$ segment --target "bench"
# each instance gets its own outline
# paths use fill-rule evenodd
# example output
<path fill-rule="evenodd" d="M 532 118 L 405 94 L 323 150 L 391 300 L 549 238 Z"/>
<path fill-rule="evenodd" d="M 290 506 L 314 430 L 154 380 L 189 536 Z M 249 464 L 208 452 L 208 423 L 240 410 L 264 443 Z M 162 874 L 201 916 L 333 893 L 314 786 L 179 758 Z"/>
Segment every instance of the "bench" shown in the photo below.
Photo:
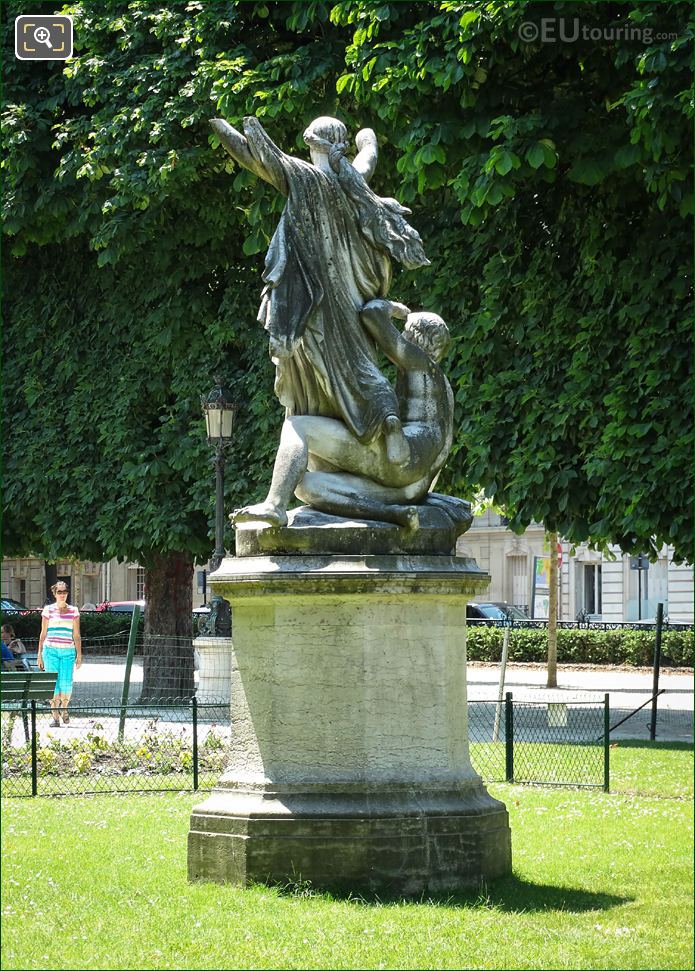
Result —
<path fill-rule="evenodd" d="M 9 709 L 13 711 L 21 710 L 26 740 L 29 741 L 30 736 L 28 723 L 27 712 L 31 702 L 49 701 L 54 695 L 57 676 L 56 672 L 30 671 L 3 671 L 0 677 L 0 704 L 3 710 Z M 11 716 L 10 727 L 10 733 L 13 720 Z"/>

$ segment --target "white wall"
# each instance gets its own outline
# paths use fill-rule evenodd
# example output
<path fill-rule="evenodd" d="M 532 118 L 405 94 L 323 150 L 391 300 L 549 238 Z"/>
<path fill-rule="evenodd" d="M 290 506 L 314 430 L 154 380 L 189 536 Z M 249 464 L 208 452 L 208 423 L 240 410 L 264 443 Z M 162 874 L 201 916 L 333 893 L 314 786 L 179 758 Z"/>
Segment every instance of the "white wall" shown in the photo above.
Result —
<path fill-rule="evenodd" d="M 686 564 L 676 564 L 671 561 L 668 566 L 668 618 L 671 623 L 694 623 L 694 618 L 693 599 L 694 599 L 693 566 Z"/>

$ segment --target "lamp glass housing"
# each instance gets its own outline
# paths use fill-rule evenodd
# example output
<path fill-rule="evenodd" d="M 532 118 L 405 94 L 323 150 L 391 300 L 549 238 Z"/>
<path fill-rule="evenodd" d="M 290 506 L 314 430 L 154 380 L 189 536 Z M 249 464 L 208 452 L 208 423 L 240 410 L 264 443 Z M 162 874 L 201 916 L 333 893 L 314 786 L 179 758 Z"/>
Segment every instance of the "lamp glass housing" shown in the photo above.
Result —
<path fill-rule="evenodd" d="M 219 383 L 207 396 L 200 399 L 206 423 L 207 437 L 210 444 L 227 444 L 232 440 L 233 427 L 237 406 L 231 399 L 228 392 Z"/>

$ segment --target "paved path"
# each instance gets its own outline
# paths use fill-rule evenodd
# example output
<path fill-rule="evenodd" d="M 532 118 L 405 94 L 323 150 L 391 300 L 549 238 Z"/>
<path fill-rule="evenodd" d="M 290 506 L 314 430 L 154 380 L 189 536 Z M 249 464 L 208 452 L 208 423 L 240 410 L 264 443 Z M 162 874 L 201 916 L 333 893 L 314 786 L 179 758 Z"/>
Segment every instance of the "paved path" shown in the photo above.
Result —
<path fill-rule="evenodd" d="M 652 697 L 653 674 L 650 668 L 590 667 L 583 665 L 558 665 L 557 689 L 546 688 L 547 669 L 545 665 L 510 663 L 507 667 L 504 690 L 512 692 L 515 701 L 529 701 L 541 703 L 602 702 L 605 692 L 610 694 L 611 726 Z M 658 699 L 657 741 L 693 741 L 693 671 L 688 669 L 661 669 L 658 687 L 666 690 Z M 468 666 L 468 696 L 471 701 L 485 700 L 494 701 L 498 698 L 500 665 L 471 662 Z M 613 738 L 648 739 L 651 705 L 648 705 L 611 733 Z"/>

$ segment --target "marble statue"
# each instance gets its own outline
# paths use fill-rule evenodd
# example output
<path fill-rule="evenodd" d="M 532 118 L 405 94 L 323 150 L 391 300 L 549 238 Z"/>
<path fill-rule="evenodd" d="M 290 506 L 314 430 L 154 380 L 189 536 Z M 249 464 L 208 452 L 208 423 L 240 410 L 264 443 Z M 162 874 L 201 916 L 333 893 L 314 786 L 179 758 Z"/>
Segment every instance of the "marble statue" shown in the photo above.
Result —
<path fill-rule="evenodd" d="M 275 390 L 288 415 L 317 415 L 341 419 L 361 442 L 367 443 L 390 429 L 387 419 L 399 415 L 395 392 L 377 365 L 374 343 L 361 325 L 360 312 L 367 301 L 386 296 L 391 280 L 391 258 L 395 258 L 409 269 L 428 264 L 419 235 L 403 218 L 410 211 L 393 200 L 377 197 L 367 185 L 377 163 L 377 138 L 369 128 L 357 134 L 358 154 L 351 164 L 345 156 L 347 132 L 342 122 L 331 118 L 317 118 L 303 133 L 312 158 L 311 164 L 280 151 L 254 117 L 244 119 L 244 136 L 222 119 L 211 121 L 226 150 L 235 160 L 270 183 L 288 199 L 267 254 L 259 319 L 268 332 L 270 352 L 277 368 Z"/>
<path fill-rule="evenodd" d="M 267 500 L 234 512 L 234 524 L 257 521 L 275 526 L 287 525 L 287 510 L 293 495 L 320 512 L 392 523 L 414 530 L 419 525 L 417 506 L 423 503 L 448 455 L 452 442 L 453 394 L 438 364 L 449 338 L 447 327 L 436 314 L 411 313 L 404 305 L 387 299 L 394 259 L 411 269 L 428 264 L 420 237 L 404 218 L 410 211 L 393 199 L 378 197 L 368 185 L 377 163 L 377 141 L 372 129 L 364 129 L 356 136 L 357 155 L 349 162 L 346 126 L 335 118 L 320 117 L 303 132 L 311 157 L 310 163 L 280 151 L 255 118 L 244 118 L 244 135 L 220 118 L 211 122 L 226 151 L 240 164 L 271 184 L 288 199 L 266 256 L 259 320 L 268 332 L 270 354 L 276 366 L 275 392 L 287 411 Z M 379 352 L 396 365 L 399 377 L 394 388 L 379 368 Z M 402 336 L 393 324 L 393 318 L 408 319 Z"/>
<path fill-rule="evenodd" d="M 395 421 L 391 446 L 382 436 L 365 445 L 339 419 L 307 416 L 290 416 L 284 422 L 269 493 L 265 501 L 239 510 L 234 515 L 234 522 L 262 521 L 275 525 L 287 524 L 287 509 L 293 495 L 317 510 L 333 514 L 379 520 L 413 528 L 418 525 L 417 505 L 428 493 L 451 448 L 453 429 L 453 393 L 438 363 L 450 342 L 448 328 L 439 315 L 427 313 L 411 313 L 406 306 L 381 299 L 368 302 L 361 312 L 362 323 L 384 353 L 399 368 L 396 389 L 402 420 Z M 317 459 L 340 471 L 310 471 L 310 462 Z M 390 320 L 393 316 L 408 319 L 402 336 Z M 397 451 L 397 461 L 390 456 Z"/>

